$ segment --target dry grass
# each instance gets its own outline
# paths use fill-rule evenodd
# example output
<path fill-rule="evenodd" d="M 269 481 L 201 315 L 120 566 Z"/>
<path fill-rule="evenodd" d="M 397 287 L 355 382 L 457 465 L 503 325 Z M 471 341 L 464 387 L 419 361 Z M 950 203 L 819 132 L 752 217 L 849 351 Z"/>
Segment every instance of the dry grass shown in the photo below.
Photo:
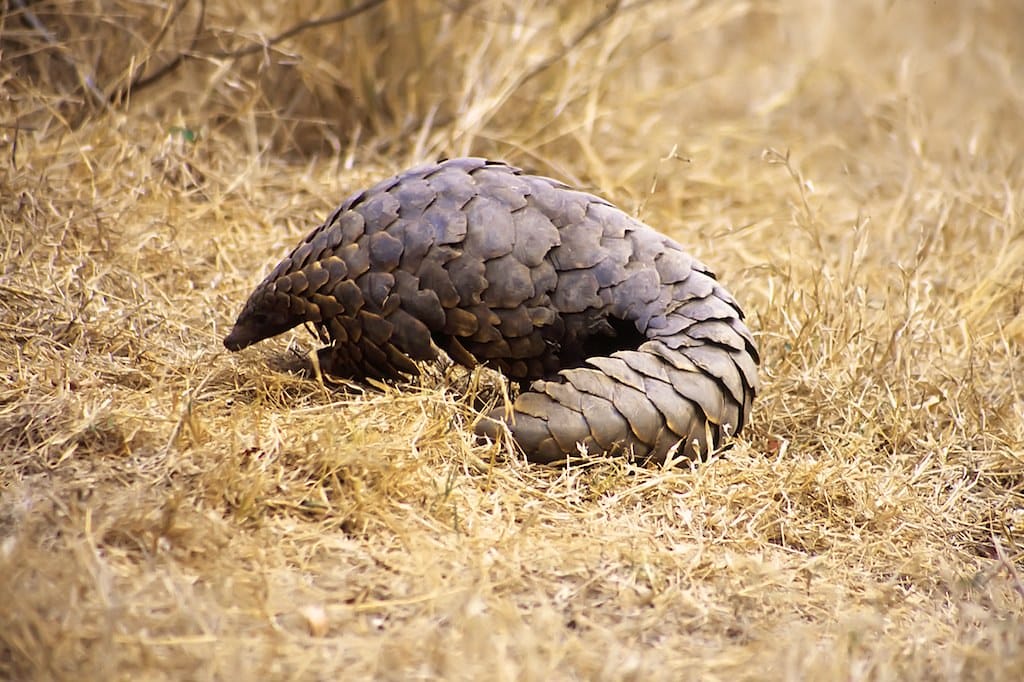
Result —
<path fill-rule="evenodd" d="M 264 44 L 297 21 L 340 11 L 336 2 L 7 1 L 0 23 L 0 609 L 0 677 L 22 679 L 354 679 L 1020 679 L 1024 664 L 1024 222 L 1024 43 L 1024 12 L 1014 3 L 656 1 L 608 2 L 389 1 L 354 18 Z M 640 469 L 615 460 L 546 470 L 471 439 L 471 411 L 455 377 L 433 370 L 411 387 L 333 391 L 292 371 L 314 342 L 302 331 L 233 356 L 219 344 L 249 290 L 290 245 L 348 192 L 417 160 L 469 152 L 495 156 L 596 189 L 678 238 L 713 266 L 745 306 L 762 347 L 764 388 L 752 427 L 729 453 L 693 470 Z M 140 83 L 181 51 L 189 55 L 148 88 Z"/>

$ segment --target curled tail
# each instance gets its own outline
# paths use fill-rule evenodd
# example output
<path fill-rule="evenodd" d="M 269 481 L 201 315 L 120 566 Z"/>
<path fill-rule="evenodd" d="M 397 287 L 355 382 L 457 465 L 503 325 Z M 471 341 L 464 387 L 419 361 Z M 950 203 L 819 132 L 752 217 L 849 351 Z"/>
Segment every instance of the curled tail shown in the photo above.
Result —
<path fill-rule="evenodd" d="M 651 338 L 636 349 L 588 358 L 585 366 L 560 371 L 556 380 L 538 380 L 516 398 L 510 420 L 502 409 L 496 409 L 477 425 L 478 433 L 495 438 L 506 420 L 513 436 L 530 460 L 552 462 L 575 452 L 579 442 L 591 452 L 619 453 L 662 462 L 678 443 L 674 456 L 701 458 L 720 445 L 724 437 L 738 432 L 747 423 L 758 385 L 756 348 L 727 293 L 715 286 L 714 301 L 703 299 L 680 307 L 682 312 L 665 316 L 668 323 L 660 330 L 649 330 Z M 666 328 L 674 333 L 658 334 Z"/>

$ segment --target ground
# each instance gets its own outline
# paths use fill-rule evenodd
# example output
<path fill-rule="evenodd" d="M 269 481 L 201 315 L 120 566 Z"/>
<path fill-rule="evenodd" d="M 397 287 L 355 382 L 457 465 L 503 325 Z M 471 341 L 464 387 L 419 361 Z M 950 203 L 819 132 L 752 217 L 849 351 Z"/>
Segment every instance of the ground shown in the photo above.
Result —
<path fill-rule="evenodd" d="M 348 17 L 333 2 L 10 1 L 0 19 L 0 663 L 0 679 L 1021 679 L 1024 669 L 1024 155 L 1024 10 L 1016 3 L 825 1 L 350 2 Z M 494 377 L 433 365 L 406 385 L 325 385 L 301 371 L 316 341 L 302 329 L 233 355 L 220 344 L 249 292 L 283 254 L 348 194 L 415 162 L 466 153 L 500 158 L 600 193 L 676 239 L 713 268 L 744 307 L 761 349 L 763 385 L 750 428 L 708 463 L 664 469 L 597 457 L 555 469 L 525 463 L 510 446 L 473 439 L 474 397 L 499 398 Z"/>

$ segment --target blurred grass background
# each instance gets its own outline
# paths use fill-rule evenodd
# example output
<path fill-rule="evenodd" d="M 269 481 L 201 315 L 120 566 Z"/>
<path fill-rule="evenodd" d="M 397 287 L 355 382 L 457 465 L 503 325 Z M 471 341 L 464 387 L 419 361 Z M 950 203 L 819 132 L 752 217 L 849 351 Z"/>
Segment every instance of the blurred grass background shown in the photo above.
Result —
<path fill-rule="evenodd" d="M 1019 3 L 657 0 L 521 2 L 446 0 L 319 2 L 5 0 L 0 21 L 0 580 L 0 677 L 15 679 L 429 678 L 548 679 L 1018 679 L 1024 667 L 1024 403 L 1020 386 L 1024 335 L 1024 45 L 1024 8 Z M 460 154 L 495 156 L 600 193 L 676 238 L 712 267 L 744 306 L 762 349 L 764 386 L 751 428 L 728 453 L 692 470 L 643 469 L 613 460 L 555 470 L 524 464 L 504 446 L 475 444 L 465 378 L 438 367 L 403 388 L 329 390 L 290 371 L 314 343 L 302 330 L 235 356 L 219 344 L 249 290 L 294 242 L 349 193 L 417 161 Z"/>

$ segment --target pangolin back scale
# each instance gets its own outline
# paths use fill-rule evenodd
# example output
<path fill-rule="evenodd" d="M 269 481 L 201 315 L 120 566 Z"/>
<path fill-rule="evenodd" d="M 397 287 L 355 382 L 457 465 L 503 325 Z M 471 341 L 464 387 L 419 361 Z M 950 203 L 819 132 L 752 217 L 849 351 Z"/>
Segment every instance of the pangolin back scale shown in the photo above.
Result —
<path fill-rule="evenodd" d="M 309 322 L 328 346 L 319 353 L 324 370 L 341 377 L 394 379 L 417 372 L 416 361 L 433 360 L 439 347 L 461 365 L 487 364 L 523 385 L 509 417 L 499 408 L 479 423 L 478 432 L 494 437 L 504 421 L 528 459 L 547 463 L 577 452 L 580 442 L 591 452 L 607 452 L 663 460 L 675 445 L 687 457 L 701 456 L 747 423 L 758 386 L 758 353 L 739 306 L 707 267 L 675 242 L 596 196 L 498 162 L 477 158 L 459 158 L 415 167 L 348 198 L 273 269 L 251 294 L 224 345 L 234 351 Z"/>

